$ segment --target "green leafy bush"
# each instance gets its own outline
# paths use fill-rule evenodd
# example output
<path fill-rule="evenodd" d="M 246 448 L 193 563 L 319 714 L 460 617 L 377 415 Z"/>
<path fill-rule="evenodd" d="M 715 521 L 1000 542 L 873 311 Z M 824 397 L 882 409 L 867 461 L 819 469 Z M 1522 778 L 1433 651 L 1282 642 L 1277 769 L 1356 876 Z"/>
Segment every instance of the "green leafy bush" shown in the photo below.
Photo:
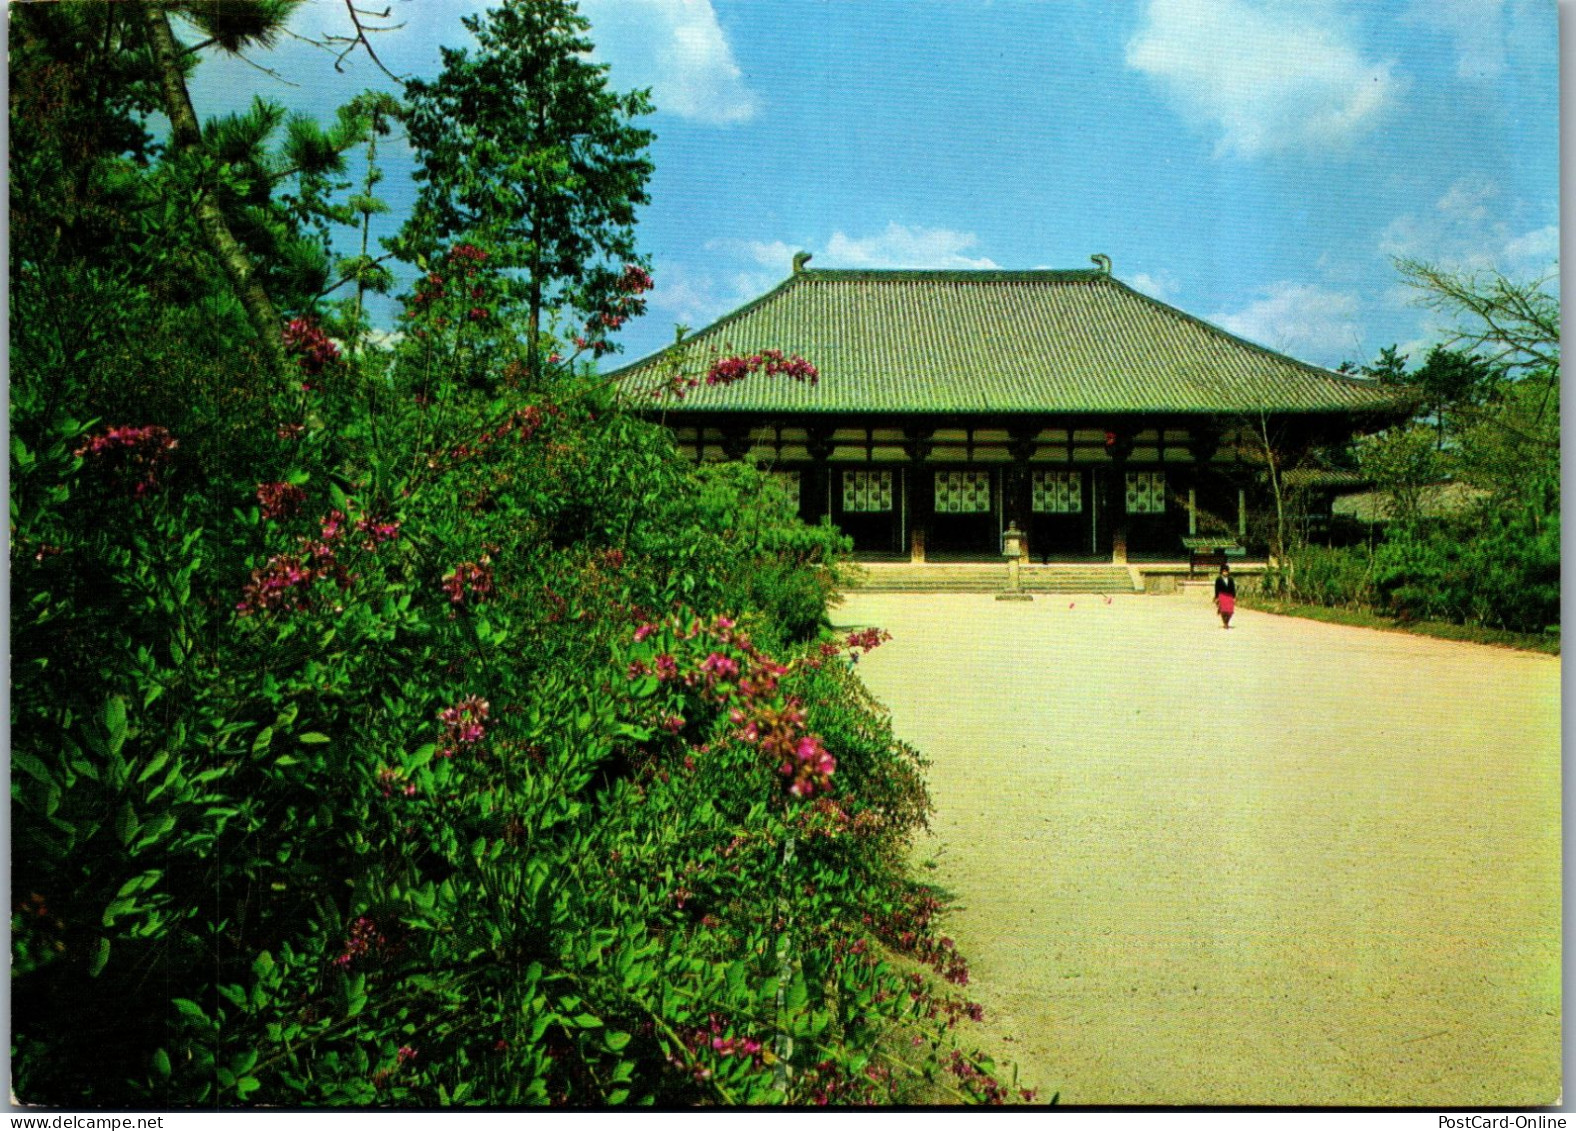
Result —
<path fill-rule="evenodd" d="M 1559 622 L 1559 526 L 1557 514 L 1535 523 L 1528 516 L 1486 507 L 1464 521 L 1420 524 L 1386 540 L 1375 553 L 1375 586 L 1383 608 L 1404 620 L 1430 618 L 1535 633 Z"/>
<path fill-rule="evenodd" d="M 203 45 L 181 64 L 149 46 L 168 22 L 125 4 L 33 5 L 18 14 L 12 62 L 11 458 L 13 1090 L 23 1102 L 76 1106 L 833 1103 L 1006 1098 L 989 1064 L 955 1047 L 952 1026 L 979 1011 L 955 993 L 967 970 L 935 926 L 938 898 L 909 877 L 906 846 L 929 809 L 917 754 L 899 742 L 847 662 L 877 639 L 834 640 L 825 627 L 844 542 L 787 514 L 769 479 L 745 467 L 699 471 L 576 359 L 601 354 L 651 283 L 627 241 L 645 179 L 642 134 L 630 134 L 612 239 L 585 253 L 586 224 L 555 211 L 554 294 L 522 275 L 526 248 L 493 225 L 489 245 L 450 215 L 403 244 L 422 273 L 389 349 L 367 347 L 361 299 L 385 281 L 370 253 L 371 187 L 338 205 L 340 157 L 399 107 L 364 101 L 329 132 L 264 105 L 157 143 L 143 124 L 178 107 L 183 68 L 206 51 L 265 41 L 285 11 L 171 10 L 199 28 Z M 359 223 L 362 254 L 334 271 L 357 288 L 339 329 L 318 321 L 329 287 L 329 224 Z M 500 184 L 549 165 L 510 150 L 490 166 L 469 148 L 427 172 Z M 600 82 L 576 35 L 543 40 L 579 77 Z M 580 140 L 572 121 L 532 152 Z M 539 4 L 505 18 L 530 36 Z"/>
<path fill-rule="evenodd" d="M 591 377 L 564 370 L 528 396 L 470 354 L 454 380 L 440 358 L 378 358 L 353 369 L 307 322 L 290 330 L 301 379 L 232 416 L 222 363 L 180 360 L 203 373 L 176 417 L 196 433 L 239 427 L 245 459 L 192 454 L 184 435 L 161 424 L 23 415 L 12 446 L 14 1074 L 26 1102 L 113 1105 L 799 1103 L 1006 1098 L 989 1065 L 954 1048 L 951 1027 L 979 1009 L 937 985 L 967 983 L 966 967 L 934 923 L 940 901 L 907 874 L 907 843 L 929 811 L 919 762 L 859 683 L 846 656 L 879 643 L 871 634 L 836 641 L 823 629 L 841 538 L 797 524 L 760 474 L 739 467 L 699 473 L 679 461 L 667 432 L 630 415 Z"/>
<path fill-rule="evenodd" d="M 1557 513 L 1536 521 L 1529 512 L 1484 505 L 1469 515 L 1449 520 L 1421 520 L 1392 528 L 1374 550 L 1364 546 L 1338 548 L 1304 547 L 1294 554 L 1293 586 L 1296 599 L 1319 605 L 1365 609 L 1406 620 L 1436 620 L 1535 634 L 1559 623 L 1559 525 Z"/>
<path fill-rule="evenodd" d="M 1305 545 L 1293 552 L 1293 594 L 1300 600 L 1327 606 L 1370 607 L 1375 597 L 1372 581 L 1373 569 L 1372 555 L 1366 546 L 1335 548 Z"/>

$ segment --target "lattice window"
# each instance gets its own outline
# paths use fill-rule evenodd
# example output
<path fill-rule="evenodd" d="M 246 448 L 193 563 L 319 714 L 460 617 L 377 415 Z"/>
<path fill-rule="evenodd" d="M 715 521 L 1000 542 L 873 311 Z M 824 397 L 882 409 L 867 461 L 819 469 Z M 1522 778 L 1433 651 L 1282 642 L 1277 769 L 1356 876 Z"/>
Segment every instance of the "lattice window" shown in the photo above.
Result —
<path fill-rule="evenodd" d="M 1032 512 L 1039 513 L 1067 514 L 1082 512 L 1082 474 L 1076 471 L 1033 471 L 1032 476 Z"/>
<path fill-rule="evenodd" d="M 1130 514 L 1155 514 L 1164 513 L 1166 506 L 1164 472 L 1126 472 L 1125 511 Z"/>
<path fill-rule="evenodd" d="M 990 475 L 989 471 L 946 471 L 935 473 L 935 512 L 940 513 L 987 513 L 991 510 Z"/>
<path fill-rule="evenodd" d="M 893 508 L 893 490 L 892 471 L 843 471 L 843 509 L 845 513 L 862 513 L 891 512 Z"/>

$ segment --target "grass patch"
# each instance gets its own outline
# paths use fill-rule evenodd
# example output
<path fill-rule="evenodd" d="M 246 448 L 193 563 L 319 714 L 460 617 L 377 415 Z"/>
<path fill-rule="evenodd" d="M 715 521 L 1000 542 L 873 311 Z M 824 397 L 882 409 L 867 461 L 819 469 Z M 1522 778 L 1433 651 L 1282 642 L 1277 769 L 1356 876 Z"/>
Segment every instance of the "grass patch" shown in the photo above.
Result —
<path fill-rule="evenodd" d="M 1241 602 L 1243 607 L 1278 615 L 1294 616 L 1329 623 L 1391 631 L 1398 631 L 1444 639 L 1511 648 L 1553 655 L 1560 655 L 1560 635 L 1557 627 L 1543 634 L 1531 634 L 1430 620 L 1404 622 L 1366 610 L 1306 604 L 1262 597 L 1254 597 Z"/>

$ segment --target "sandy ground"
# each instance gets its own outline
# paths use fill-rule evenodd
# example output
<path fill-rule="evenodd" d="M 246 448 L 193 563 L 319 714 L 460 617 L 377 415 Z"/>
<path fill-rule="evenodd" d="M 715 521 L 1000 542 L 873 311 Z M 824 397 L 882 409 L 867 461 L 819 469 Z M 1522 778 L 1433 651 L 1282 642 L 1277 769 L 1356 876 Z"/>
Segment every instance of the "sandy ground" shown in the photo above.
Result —
<path fill-rule="evenodd" d="M 918 850 L 959 904 L 947 926 L 972 963 L 974 996 L 987 1008 L 987 1038 L 1020 1065 L 1022 1081 L 1071 1104 L 1546 1105 L 1560 1097 L 1560 819 L 1559 660 L 1544 656 L 1244 612 L 1223 632 L 1204 596 L 1039 598 L 1029 605 L 970 595 L 853 594 L 833 617 L 840 624 L 881 624 L 895 637 L 860 664 L 868 684 L 891 707 L 898 732 L 933 759 L 934 836 Z"/>

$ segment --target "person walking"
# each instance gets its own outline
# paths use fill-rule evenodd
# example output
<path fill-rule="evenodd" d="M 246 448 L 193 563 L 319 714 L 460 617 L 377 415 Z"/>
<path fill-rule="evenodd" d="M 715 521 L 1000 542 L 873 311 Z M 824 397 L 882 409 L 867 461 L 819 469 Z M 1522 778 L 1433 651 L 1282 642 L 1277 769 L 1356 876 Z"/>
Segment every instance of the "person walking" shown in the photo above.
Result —
<path fill-rule="evenodd" d="M 1229 630 L 1231 619 L 1234 613 L 1236 592 L 1234 580 L 1230 573 L 1229 564 L 1222 563 L 1214 588 L 1214 601 L 1224 628 Z"/>

